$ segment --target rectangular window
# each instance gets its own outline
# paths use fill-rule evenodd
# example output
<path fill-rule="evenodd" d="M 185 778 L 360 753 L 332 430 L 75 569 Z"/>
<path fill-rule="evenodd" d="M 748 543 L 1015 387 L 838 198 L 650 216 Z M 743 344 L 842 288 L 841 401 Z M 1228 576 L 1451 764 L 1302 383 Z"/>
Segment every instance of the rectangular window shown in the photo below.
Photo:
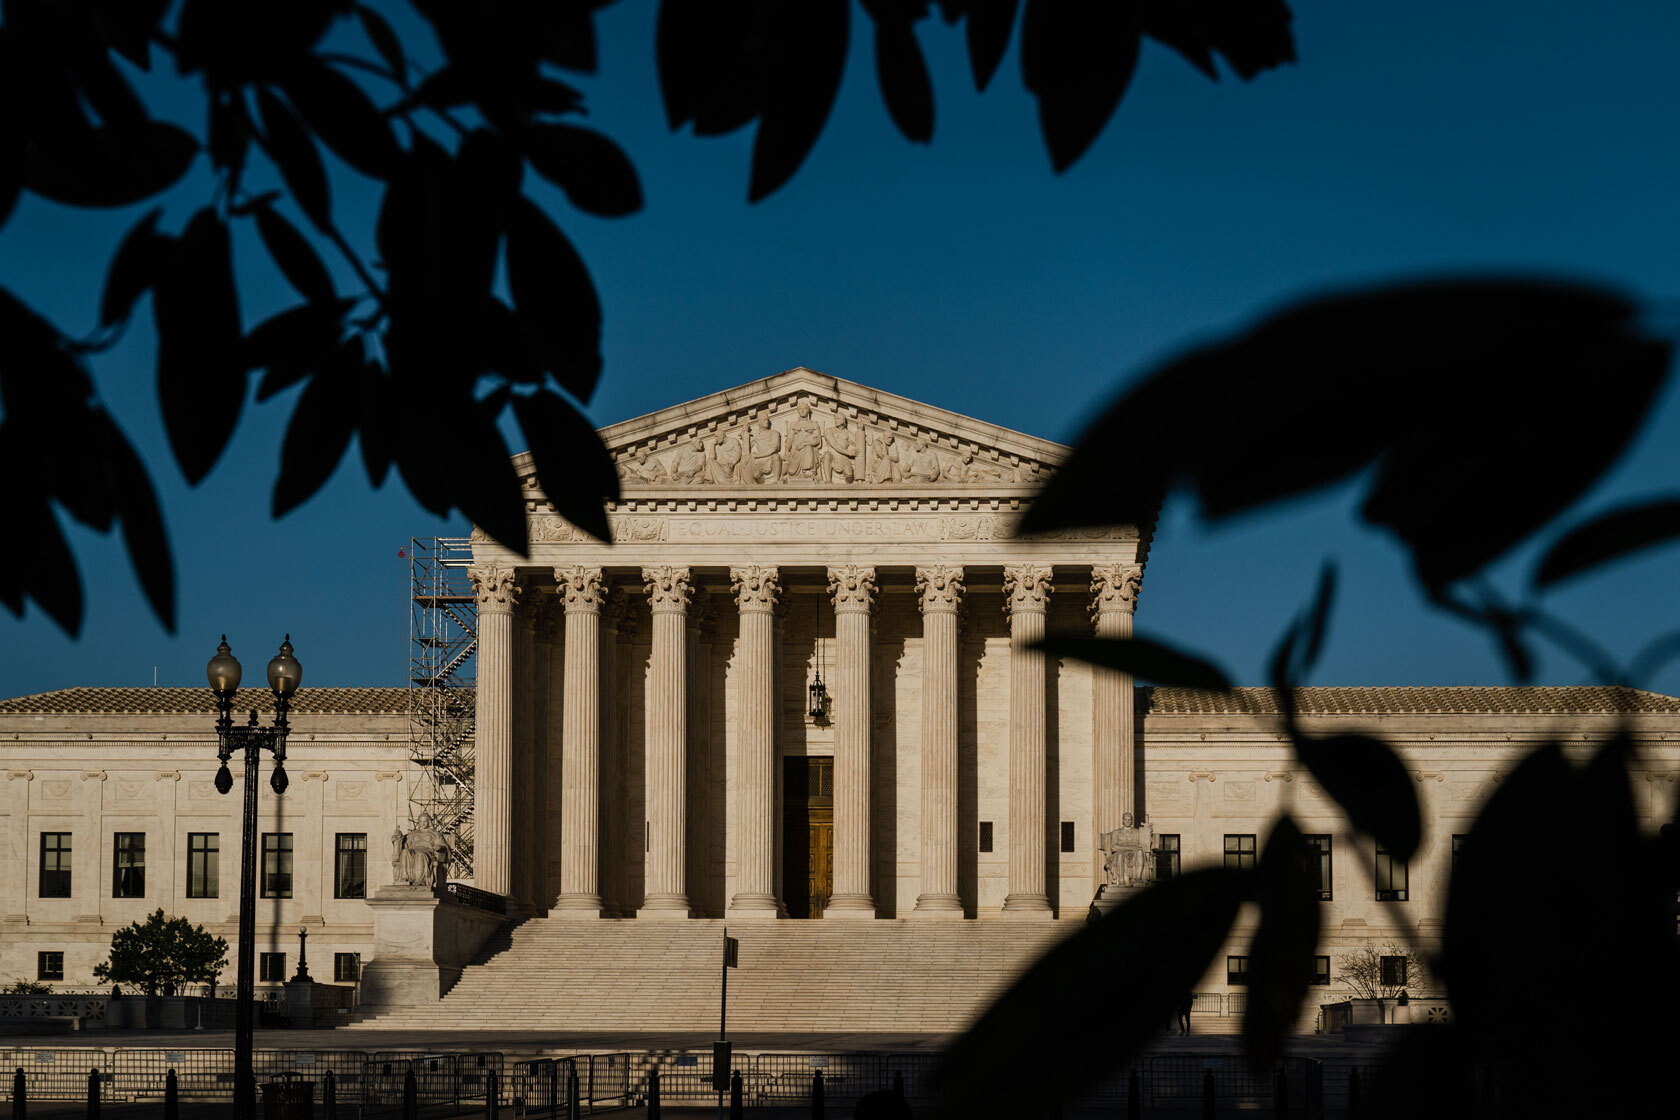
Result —
<path fill-rule="evenodd" d="M 983 853 L 990 853 L 994 851 L 993 840 L 993 821 L 980 821 L 979 826 L 979 851 Z"/>
<path fill-rule="evenodd" d="M 187 894 L 189 898 L 219 898 L 219 833 L 188 833 Z"/>
<path fill-rule="evenodd" d="M 1256 834 L 1225 834 L 1224 839 L 1224 867 L 1228 869 L 1243 870 L 1252 870 L 1256 864 Z"/>
<path fill-rule="evenodd" d="M 1227 956 L 1227 984 L 1231 986 L 1241 986 L 1246 985 L 1249 959 L 1247 956 Z"/>
<path fill-rule="evenodd" d="M 275 952 L 265 952 L 259 954 L 259 979 L 264 982 L 284 982 L 286 978 L 285 953 Z"/>
<path fill-rule="evenodd" d="M 62 981 L 64 977 L 63 968 L 63 951 L 42 951 L 37 953 L 38 959 L 38 980 L 45 981 Z"/>
<path fill-rule="evenodd" d="M 1179 834 L 1160 834 L 1157 839 L 1156 860 L 1156 876 L 1158 880 L 1165 880 L 1177 877 L 1181 872 L 1181 838 Z"/>
<path fill-rule="evenodd" d="M 41 837 L 39 896 L 43 898 L 71 898 L 71 861 L 72 853 L 71 832 L 42 832 Z"/>
<path fill-rule="evenodd" d="M 1408 866 L 1406 861 L 1390 854 L 1378 843 L 1375 850 L 1375 865 L 1376 901 L 1407 901 L 1409 880 Z"/>
<path fill-rule="evenodd" d="M 1467 834 L 1453 834 L 1451 838 L 1451 863 L 1450 870 L 1452 875 L 1456 875 L 1459 867 L 1460 856 L 1467 838 Z"/>
<path fill-rule="evenodd" d="M 335 886 L 334 897 L 342 899 L 360 899 L 366 896 L 366 872 L 367 838 L 365 833 L 349 834 L 339 833 L 336 840 Z"/>
<path fill-rule="evenodd" d="M 1063 820 L 1060 824 L 1060 852 L 1065 853 L 1071 853 L 1075 851 L 1075 822 Z"/>
<path fill-rule="evenodd" d="M 1330 982 L 1330 959 L 1328 955 L 1316 955 L 1314 959 L 1314 972 L 1311 984 L 1317 986 L 1328 986 Z"/>
<path fill-rule="evenodd" d="M 1379 961 L 1380 985 L 1386 988 L 1399 988 L 1407 984 L 1408 958 L 1404 956 L 1380 956 Z"/>
<path fill-rule="evenodd" d="M 114 854 L 112 898 L 143 898 L 145 894 L 145 833 L 122 832 L 114 834 Z"/>
<path fill-rule="evenodd" d="M 1306 846 L 1305 859 L 1305 868 L 1316 898 L 1322 901 L 1332 901 L 1332 837 L 1327 834 L 1310 834 L 1303 837 Z"/>
<path fill-rule="evenodd" d="M 334 953 L 334 981 L 342 983 L 355 983 L 359 981 L 360 967 L 360 955 L 356 953 Z"/>
<path fill-rule="evenodd" d="M 262 835 L 262 863 L 261 896 L 271 898 L 292 898 L 293 835 L 289 833 L 268 833 Z"/>

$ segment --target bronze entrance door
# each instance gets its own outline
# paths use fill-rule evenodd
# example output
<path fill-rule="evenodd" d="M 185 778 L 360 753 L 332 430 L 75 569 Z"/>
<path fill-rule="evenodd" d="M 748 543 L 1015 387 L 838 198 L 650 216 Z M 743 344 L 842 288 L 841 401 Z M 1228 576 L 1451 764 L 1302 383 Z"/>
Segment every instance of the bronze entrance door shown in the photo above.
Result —
<path fill-rule="evenodd" d="M 833 888 L 833 758 L 793 757 L 784 759 L 783 896 L 791 918 L 820 918 Z"/>

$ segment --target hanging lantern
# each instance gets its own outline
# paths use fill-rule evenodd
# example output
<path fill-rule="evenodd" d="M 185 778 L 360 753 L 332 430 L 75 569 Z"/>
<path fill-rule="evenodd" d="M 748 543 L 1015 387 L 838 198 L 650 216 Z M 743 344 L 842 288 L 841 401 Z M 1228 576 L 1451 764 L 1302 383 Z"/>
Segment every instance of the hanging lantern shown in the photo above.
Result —
<path fill-rule="evenodd" d="M 816 724 L 823 724 L 827 720 L 830 698 L 819 672 L 809 687 L 810 706 L 809 713 L 810 717 Z"/>

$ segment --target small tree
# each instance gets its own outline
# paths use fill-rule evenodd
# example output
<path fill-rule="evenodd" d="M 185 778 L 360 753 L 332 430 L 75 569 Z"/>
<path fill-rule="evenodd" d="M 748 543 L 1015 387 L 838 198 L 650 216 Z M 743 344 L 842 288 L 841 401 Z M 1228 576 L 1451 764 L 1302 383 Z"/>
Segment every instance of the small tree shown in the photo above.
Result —
<path fill-rule="evenodd" d="M 1410 952 L 1407 947 L 1391 943 L 1378 946 L 1366 946 L 1338 955 L 1336 962 L 1341 982 L 1362 998 L 1394 998 L 1402 991 L 1418 993 L 1430 990 L 1431 976 L 1426 957 Z"/>
<path fill-rule="evenodd" d="M 161 908 L 143 921 L 130 924 L 113 935 L 109 960 L 95 966 L 93 974 L 100 981 L 132 984 L 148 995 L 173 995 L 185 982 L 211 982 L 226 963 L 228 943 L 182 917 L 167 917 Z"/>
<path fill-rule="evenodd" d="M 22 978 L 18 978 L 14 984 L 4 989 L 3 994 L 34 995 L 50 994 L 52 989 L 50 985 Z"/>

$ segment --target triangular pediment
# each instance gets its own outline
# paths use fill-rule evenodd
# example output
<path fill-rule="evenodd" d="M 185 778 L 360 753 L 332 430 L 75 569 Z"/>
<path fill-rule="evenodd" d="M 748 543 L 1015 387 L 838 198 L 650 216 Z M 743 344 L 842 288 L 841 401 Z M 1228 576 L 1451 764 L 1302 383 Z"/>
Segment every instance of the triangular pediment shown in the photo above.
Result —
<path fill-rule="evenodd" d="M 1067 455 L 1067 447 L 799 366 L 779 374 L 605 427 L 599 431 L 617 464 L 626 498 L 635 493 L 756 491 L 768 488 L 842 490 L 850 497 L 866 493 L 1016 494 L 1037 487 Z M 519 456 L 515 465 L 529 474 L 528 456 Z"/>

